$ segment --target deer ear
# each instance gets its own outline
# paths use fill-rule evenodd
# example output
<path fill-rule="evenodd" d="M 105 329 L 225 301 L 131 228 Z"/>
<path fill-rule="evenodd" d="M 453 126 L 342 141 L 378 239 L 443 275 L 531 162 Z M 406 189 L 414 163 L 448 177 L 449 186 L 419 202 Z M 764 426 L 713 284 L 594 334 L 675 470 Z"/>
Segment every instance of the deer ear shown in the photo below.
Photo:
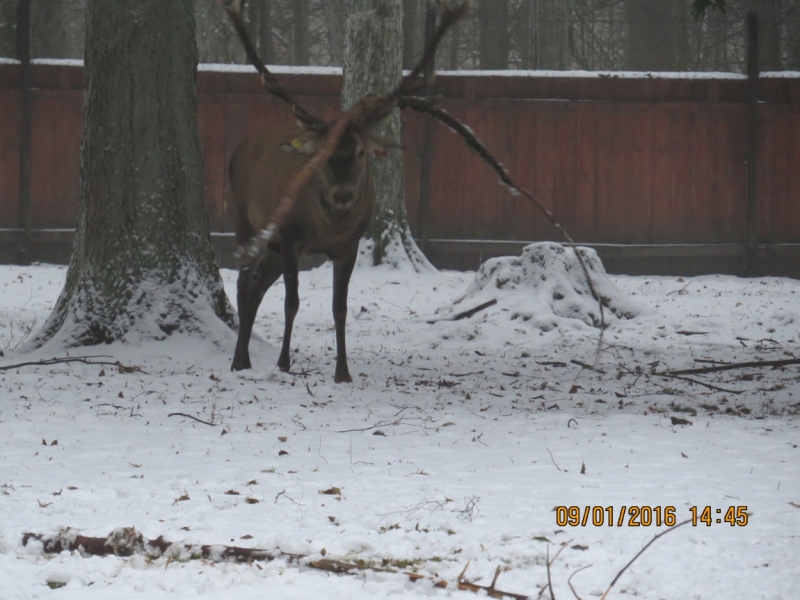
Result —
<path fill-rule="evenodd" d="M 316 151 L 318 145 L 323 136 L 320 132 L 314 131 L 307 131 L 296 137 L 289 142 L 281 145 L 280 147 L 283 151 L 297 154 L 306 155 L 310 154 Z"/>

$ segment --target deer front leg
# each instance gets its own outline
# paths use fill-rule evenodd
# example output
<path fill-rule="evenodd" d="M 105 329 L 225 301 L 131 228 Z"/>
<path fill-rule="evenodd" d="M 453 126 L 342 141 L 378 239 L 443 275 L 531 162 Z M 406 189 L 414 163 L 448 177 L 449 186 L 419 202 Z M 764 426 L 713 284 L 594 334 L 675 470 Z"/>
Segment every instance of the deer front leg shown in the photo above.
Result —
<path fill-rule="evenodd" d="M 347 299 L 349 283 L 357 256 L 357 251 L 342 259 L 334 260 L 333 290 L 333 313 L 335 324 L 337 349 L 336 366 L 334 381 L 338 383 L 344 382 L 351 383 L 352 379 L 348 370 L 346 350 L 345 329 L 347 314 Z"/>
<path fill-rule="evenodd" d="M 269 250 L 259 258 L 241 266 L 237 286 L 237 300 L 239 320 L 239 333 L 234 356 L 231 367 L 232 372 L 251 368 L 251 362 L 249 354 L 249 344 L 255 318 L 259 307 L 265 293 L 281 274 L 281 260 L 279 255 Z"/>
<path fill-rule="evenodd" d="M 285 286 L 285 327 L 281 351 L 277 365 L 281 371 L 289 371 L 291 362 L 290 350 L 293 322 L 299 308 L 298 281 L 298 264 L 293 245 L 284 238 L 282 243 L 281 252 L 282 267 Z"/>

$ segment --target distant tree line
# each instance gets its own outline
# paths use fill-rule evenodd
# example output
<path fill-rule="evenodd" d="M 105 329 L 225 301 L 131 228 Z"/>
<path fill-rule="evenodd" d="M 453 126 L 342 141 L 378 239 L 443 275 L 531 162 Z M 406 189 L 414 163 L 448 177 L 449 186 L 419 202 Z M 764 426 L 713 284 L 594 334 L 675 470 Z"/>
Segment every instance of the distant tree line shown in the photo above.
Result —
<path fill-rule="evenodd" d="M 744 15 L 750 10 L 757 10 L 760 18 L 760 57 L 762 70 L 800 70 L 800 0 L 476 0 L 476 9 L 444 41 L 436 63 L 438 69 L 550 69 L 686 71 L 743 71 L 745 60 Z M 245 18 L 265 60 L 272 64 L 301 65 L 342 65 L 346 18 L 353 0 L 250 0 Z M 32 0 L 32 57 L 82 58 L 86 0 Z M 239 43 L 216 0 L 193 0 L 200 62 L 246 63 Z M 423 47 L 425 13 L 429 0 L 404 0 L 404 65 L 412 64 Z M 0 56 L 15 57 L 15 31 L 17 0 L 0 0 Z"/>

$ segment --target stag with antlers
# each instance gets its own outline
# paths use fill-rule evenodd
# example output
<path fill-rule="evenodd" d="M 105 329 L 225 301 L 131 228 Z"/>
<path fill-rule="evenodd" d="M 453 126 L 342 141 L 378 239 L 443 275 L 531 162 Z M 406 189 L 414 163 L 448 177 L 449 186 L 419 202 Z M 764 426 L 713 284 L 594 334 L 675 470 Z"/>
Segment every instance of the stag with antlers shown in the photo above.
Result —
<path fill-rule="evenodd" d="M 232 156 L 230 178 L 236 208 L 236 238 L 242 263 L 237 285 L 237 300 L 240 323 L 238 338 L 231 370 L 250 369 L 249 342 L 257 310 L 267 289 L 283 274 L 285 285 L 285 330 L 277 367 L 288 372 L 291 363 L 290 344 L 294 319 L 298 309 L 298 254 L 323 253 L 333 262 L 333 309 L 337 347 L 335 382 L 351 382 L 346 356 L 345 327 L 349 281 L 355 264 L 359 241 L 370 221 L 374 199 L 367 158 L 371 150 L 386 148 L 390 145 L 376 134 L 376 129 L 395 108 L 409 108 L 429 115 L 442 122 L 465 139 L 469 146 L 496 170 L 505 185 L 534 202 L 572 244 L 571 239 L 542 204 L 528 192 L 515 185 L 505 169 L 467 127 L 452 117 L 432 100 L 412 96 L 422 85 L 420 74 L 434 61 L 436 49 L 443 36 L 467 11 L 471 0 L 464 0 L 454 8 L 443 2 L 440 21 L 420 60 L 394 91 L 385 96 L 366 96 L 336 119 L 326 122 L 299 104 L 264 65 L 250 40 L 242 18 L 243 0 L 220 0 L 232 21 L 250 60 L 261 75 L 265 89 L 292 106 L 297 123 L 261 130 L 243 142 Z M 588 271 L 583 267 L 591 288 Z"/>
<path fill-rule="evenodd" d="M 419 63 L 391 94 L 384 97 L 366 96 L 337 119 L 327 123 L 300 105 L 263 65 L 249 38 L 241 17 L 243 1 L 228 0 L 223 2 L 250 59 L 261 74 L 266 89 L 292 106 L 297 123 L 261 130 L 243 142 L 234 153 L 230 167 L 230 179 L 236 207 L 236 236 L 242 260 L 237 286 L 237 299 L 240 327 L 231 370 L 250 369 L 249 343 L 256 312 L 267 289 L 283 274 L 285 285 L 285 330 L 278 365 L 281 370 L 289 371 L 291 359 L 290 347 L 293 324 L 298 308 L 298 254 L 324 253 L 333 263 L 333 312 L 336 332 L 337 352 L 334 382 L 351 382 L 346 356 L 345 329 L 349 281 L 355 264 L 359 241 L 370 221 L 374 198 L 367 157 L 372 150 L 388 148 L 389 144 L 376 134 L 376 129 L 404 97 L 418 86 L 419 75 L 433 59 L 437 45 L 445 31 L 465 13 L 467 1 L 455 10 L 446 9 L 437 34 L 428 46 Z"/>

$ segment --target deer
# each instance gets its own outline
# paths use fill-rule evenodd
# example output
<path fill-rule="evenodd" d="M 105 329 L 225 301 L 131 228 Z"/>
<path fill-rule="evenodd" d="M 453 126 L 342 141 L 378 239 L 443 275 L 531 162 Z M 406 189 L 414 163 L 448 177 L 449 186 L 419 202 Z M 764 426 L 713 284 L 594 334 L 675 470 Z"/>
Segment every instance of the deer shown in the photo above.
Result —
<path fill-rule="evenodd" d="M 249 345 L 256 314 L 264 295 L 282 274 L 285 283 L 284 333 L 277 365 L 280 370 L 289 371 L 291 364 L 291 339 L 294 321 L 299 307 L 298 282 L 298 259 L 300 255 L 323 253 L 333 264 L 333 312 L 336 340 L 335 384 L 353 382 L 348 369 L 345 334 L 349 283 L 357 257 L 359 241 L 370 223 L 375 194 L 370 177 L 368 157 L 373 151 L 383 151 L 395 146 L 378 135 L 377 130 L 401 97 L 414 87 L 419 74 L 433 59 L 436 46 L 444 33 L 465 11 L 466 3 L 444 20 L 438 38 L 426 51 L 412 74 L 403 79 L 395 91 L 385 98 L 368 96 L 337 120 L 326 122 L 299 104 L 277 81 L 262 63 L 249 39 L 241 17 L 243 1 L 223 0 L 223 6 L 229 14 L 251 60 L 261 74 L 267 90 L 292 105 L 296 123 L 261 129 L 249 137 L 234 151 L 229 168 L 229 178 L 234 200 L 236 237 L 241 263 L 237 284 L 238 334 L 231 370 L 236 371 L 252 368 Z"/>
<path fill-rule="evenodd" d="M 428 42 L 418 62 L 391 93 L 385 96 L 365 96 L 337 118 L 327 122 L 297 102 L 262 62 L 249 37 L 242 15 L 244 0 L 219 0 L 229 17 L 252 64 L 260 74 L 265 90 L 290 105 L 297 122 L 259 130 L 244 141 L 234 152 L 228 170 L 234 198 L 236 242 L 241 263 L 237 282 L 238 336 L 231 368 L 233 372 L 252 368 L 248 348 L 257 311 L 267 290 L 283 275 L 285 290 L 283 339 L 277 367 L 287 373 L 291 365 L 290 347 L 294 320 L 299 308 L 298 281 L 298 255 L 322 253 L 333 263 L 333 312 L 336 342 L 335 383 L 352 383 L 347 362 L 345 329 L 349 283 L 357 259 L 359 241 L 370 222 L 375 194 L 370 178 L 368 156 L 372 152 L 398 147 L 378 135 L 377 130 L 394 108 L 408 108 L 427 115 L 443 123 L 466 141 L 467 145 L 497 172 L 503 185 L 536 204 L 573 247 L 575 243 L 540 200 L 515 184 L 508 172 L 471 130 L 440 107 L 435 98 L 422 98 L 412 95 L 423 87 L 421 74 L 427 71 L 425 87 L 432 85 L 434 57 L 442 36 L 467 13 L 473 0 L 463 0 L 453 8 L 444 1 L 438 26 Z M 593 294 L 599 303 L 603 331 L 603 307 L 580 253 L 576 253 Z"/>

